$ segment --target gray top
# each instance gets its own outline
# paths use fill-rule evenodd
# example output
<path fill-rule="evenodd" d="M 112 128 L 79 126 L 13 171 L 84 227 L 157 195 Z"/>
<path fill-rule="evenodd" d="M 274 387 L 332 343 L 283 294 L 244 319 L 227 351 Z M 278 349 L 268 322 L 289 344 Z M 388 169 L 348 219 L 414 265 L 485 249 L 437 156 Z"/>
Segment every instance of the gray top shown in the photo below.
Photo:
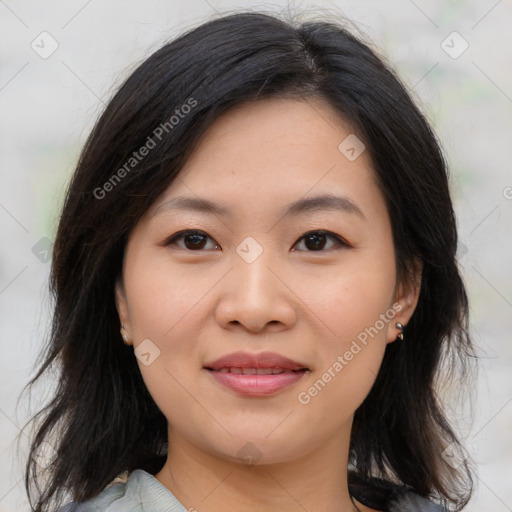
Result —
<path fill-rule="evenodd" d="M 188 512 L 172 493 L 152 475 L 141 469 L 135 469 L 129 476 L 126 482 L 120 481 L 106 488 L 96 496 L 80 504 L 70 503 L 57 512 L 179 512 Z"/>
<path fill-rule="evenodd" d="M 398 500 L 390 505 L 389 512 L 448 512 L 448 510 L 442 506 L 434 503 L 426 499 L 411 491 L 409 491 Z"/>
<path fill-rule="evenodd" d="M 152 475 L 141 469 L 137 469 L 131 472 L 127 479 L 121 479 L 108 486 L 95 497 L 78 504 L 72 502 L 61 508 L 57 512 L 189 512 L 194 510 L 193 508 L 188 511 L 167 488 Z M 444 512 L 445 509 L 413 493 L 409 492 L 392 505 L 388 512 Z"/>

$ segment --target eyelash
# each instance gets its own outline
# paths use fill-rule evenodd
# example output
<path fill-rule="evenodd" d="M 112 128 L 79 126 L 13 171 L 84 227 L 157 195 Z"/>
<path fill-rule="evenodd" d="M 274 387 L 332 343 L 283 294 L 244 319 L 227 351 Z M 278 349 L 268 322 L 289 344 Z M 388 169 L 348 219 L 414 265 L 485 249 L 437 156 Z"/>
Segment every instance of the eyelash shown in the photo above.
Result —
<path fill-rule="evenodd" d="M 295 245 L 310 236 L 314 234 L 337 240 L 338 245 L 338 249 L 350 247 L 348 242 L 338 235 L 329 231 L 323 230 L 313 230 L 307 232 L 299 238 Z M 196 235 L 203 235 L 213 240 L 209 235 L 202 231 L 198 230 L 184 230 L 179 232 L 178 232 L 165 240 L 161 245 L 166 246 L 175 245 L 176 241 L 183 239 L 187 236 Z M 185 247 L 180 247 L 180 248 L 190 252 L 202 252 L 202 249 L 192 250 Z M 325 249 L 321 249 L 317 251 L 302 251 L 305 252 L 325 252 L 334 248 Z M 337 250 L 336 246 L 333 250 Z"/>

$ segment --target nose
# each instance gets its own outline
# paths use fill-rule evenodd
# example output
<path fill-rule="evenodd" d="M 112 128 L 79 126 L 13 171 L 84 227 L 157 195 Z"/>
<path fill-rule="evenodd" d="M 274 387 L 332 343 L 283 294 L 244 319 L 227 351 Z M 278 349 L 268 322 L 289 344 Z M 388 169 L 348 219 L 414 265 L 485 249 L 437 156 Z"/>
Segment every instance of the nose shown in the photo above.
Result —
<path fill-rule="evenodd" d="M 237 254 L 234 255 L 234 264 L 232 269 L 222 281 L 221 297 L 216 310 L 216 319 L 220 326 L 226 329 L 232 329 L 239 326 L 254 333 L 259 333 L 265 330 L 269 332 L 276 332 L 291 328 L 297 320 L 297 309 L 294 303 L 293 283 L 287 283 L 290 277 L 285 276 L 278 266 L 268 256 L 264 251 L 255 261 L 247 262 Z"/>

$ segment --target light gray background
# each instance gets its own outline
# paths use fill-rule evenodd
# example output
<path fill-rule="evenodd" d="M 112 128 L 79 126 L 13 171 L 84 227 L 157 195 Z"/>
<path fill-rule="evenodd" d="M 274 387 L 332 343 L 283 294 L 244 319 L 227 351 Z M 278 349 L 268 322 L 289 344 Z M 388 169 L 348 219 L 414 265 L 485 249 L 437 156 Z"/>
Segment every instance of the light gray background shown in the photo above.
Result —
<path fill-rule="evenodd" d="M 45 237 L 53 241 L 65 187 L 86 137 L 110 93 L 133 68 L 168 39 L 216 14 L 246 7 L 281 10 L 286 2 L 262 3 L 214 0 L 168 1 L 34 1 L 0 0 L 0 337 L 0 512 L 29 511 L 23 490 L 22 473 L 23 449 L 17 454 L 15 439 L 30 409 L 25 399 L 16 410 L 16 399 L 32 372 L 50 319 L 50 305 L 47 284 L 50 262 L 44 260 Z M 512 144 L 512 0 L 455 2 L 415 0 L 373 1 L 335 1 L 295 2 L 291 6 L 328 9 L 349 17 L 383 52 L 423 106 L 442 142 L 451 170 L 451 183 L 461 237 L 460 258 L 471 301 L 471 329 L 481 358 L 471 422 L 466 408 L 458 408 L 459 425 L 467 448 L 480 467 L 476 493 L 467 511 L 512 511 L 512 346 L 510 335 L 512 328 L 511 230 L 512 210 L 511 148 Z M 57 50 L 45 60 L 32 49 L 31 42 L 48 50 L 51 40 L 41 40 L 44 30 L 59 44 Z M 42 400 L 51 396 L 51 380 L 44 391 L 35 395 L 30 410 L 34 413 Z M 459 52 L 467 41 L 468 49 L 455 59 L 446 52 Z M 461 37 L 450 35 L 455 30 Z"/>

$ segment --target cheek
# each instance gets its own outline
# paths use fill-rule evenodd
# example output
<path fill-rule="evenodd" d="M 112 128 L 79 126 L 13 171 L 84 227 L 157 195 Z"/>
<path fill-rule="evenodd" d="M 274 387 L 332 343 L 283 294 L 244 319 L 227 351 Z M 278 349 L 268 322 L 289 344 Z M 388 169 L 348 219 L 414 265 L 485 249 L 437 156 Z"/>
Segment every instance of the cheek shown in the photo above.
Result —
<path fill-rule="evenodd" d="M 371 328 L 378 322 L 378 338 L 384 339 L 389 325 L 389 320 L 383 323 L 379 321 L 382 314 L 389 312 L 388 316 L 394 314 L 391 304 L 395 283 L 394 263 L 392 259 L 385 261 L 381 259 L 360 258 L 356 256 L 346 261 L 344 266 L 332 272 L 328 279 L 323 279 L 322 286 L 315 285 L 309 293 L 304 288 L 303 292 L 307 298 L 306 303 L 328 328 L 330 335 L 325 338 L 326 346 L 335 349 L 342 349 L 360 334 Z"/>
<path fill-rule="evenodd" d="M 154 249 L 138 253 L 134 253 L 126 270 L 126 289 L 135 339 L 141 339 L 154 337 L 162 342 L 168 343 L 184 337 L 178 335 L 185 325 L 192 329 L 188 334 L 193 334 L 194 324 L 189 318 L 200 313 L 204 303 L 202 299 L 213 287 L 218 278 L 215 272 L 202 270 L 199 265 L 189 266 L 184 269 L 171 260 L 166 254 L 164 249 L 156 251 Z"/>
<path fill-rule="evenodd" d="M 190 376 L 199 370 L 200 355 L 199 348 L 195 342 L 199 335 L 200 323 L 196 319 L 204 313 L 204 303 L 200 300 L 213 285 L 204 279 L 192 279 L 164 261 L 155 258 L 149 263 L 147 259 L 145 265 L 132 265 L 133 278 L 126 288 L 130 309 L 135 349 L 146 339 L 151 340 L 157 348 L 158 355 L 150 365 L 145 365 L 141 359 L 137 360 L 145 385 L 159 408 L 170 421 L 175 421 L 176 411 L 190 410 L 191 406 L 190 394 L 186 391 L 190 386 Z"/>
<path fill-rule="evenodd" d="M 317 350 L 320 358 L 315 370 L 299 391 L 298 401 L 307 412 L 309 417 L 319 430 L 329 430 L 344 421 L 349 419 L 371 390 L 379 370 L 385 350 L 387 331 L 395 311 L 389 308 L 391 286 L 383 286 L 377 293 L 371 279 L 366 281 L 362 274 L 358 280 L 353 274 L 349 279 L 339 281 L 343 292 L 335 294 L 331 284 L 325 293 L 333 292 L 332 300 L 326 299 L 321 315 L 325 322 L 335 334 L 318 338 Z"/>
<path fill-rule="evenodd" d="M 170 265 L 163 250 L 160 254 L 153 252 L 149 255 L 133 251 L 126 270 L 125 286 L 130 310 L 130 314 L 135 350 L 145 340 L 149 339 L 154 345 L 149 345 L 156 356 L 149 365 L 145 365 L 141 359 L 136 360 L 148 390 L 161 410 L 166 411 L 166 415 L 178 410 L 184 410 L 190 406 L 190 397 L 184 390 L 192 373 L 198 371 L 201 359 L 200 348 L 195 341 L 199 336 L 201 324 L 197 319 L 206 314 L 205 307 L 207 301 L 205 296 L 219 278 L 214 275 L 196 270 L 188 272 L 178 271 L 176 265 Z"/>
<path fill-rule="evenodd" d="M 391 257 L 387 260 L 375 258 L 361 260 L 357 263 L 347 264 L 344 270 L 338 272 L 321 287 L 321 293 L 315 298 L 311 296 L 308 300 L 313 304 L 314 311 L 328 328 L 326 335 L 318 338 L 318 352 L 321 358 L 315 373 L 303 389 L 306 394 L 302 403 L 310 401 L 316 403 L 315 407 L 326 411 L 331 407 L 337 407 L 348 414 L 353 413 L 368 394 L 378 373 L 387 343 L 387 330 L 393 325 L 395 312 L 391 305 L 395 284 L 394 261 Z"/>

